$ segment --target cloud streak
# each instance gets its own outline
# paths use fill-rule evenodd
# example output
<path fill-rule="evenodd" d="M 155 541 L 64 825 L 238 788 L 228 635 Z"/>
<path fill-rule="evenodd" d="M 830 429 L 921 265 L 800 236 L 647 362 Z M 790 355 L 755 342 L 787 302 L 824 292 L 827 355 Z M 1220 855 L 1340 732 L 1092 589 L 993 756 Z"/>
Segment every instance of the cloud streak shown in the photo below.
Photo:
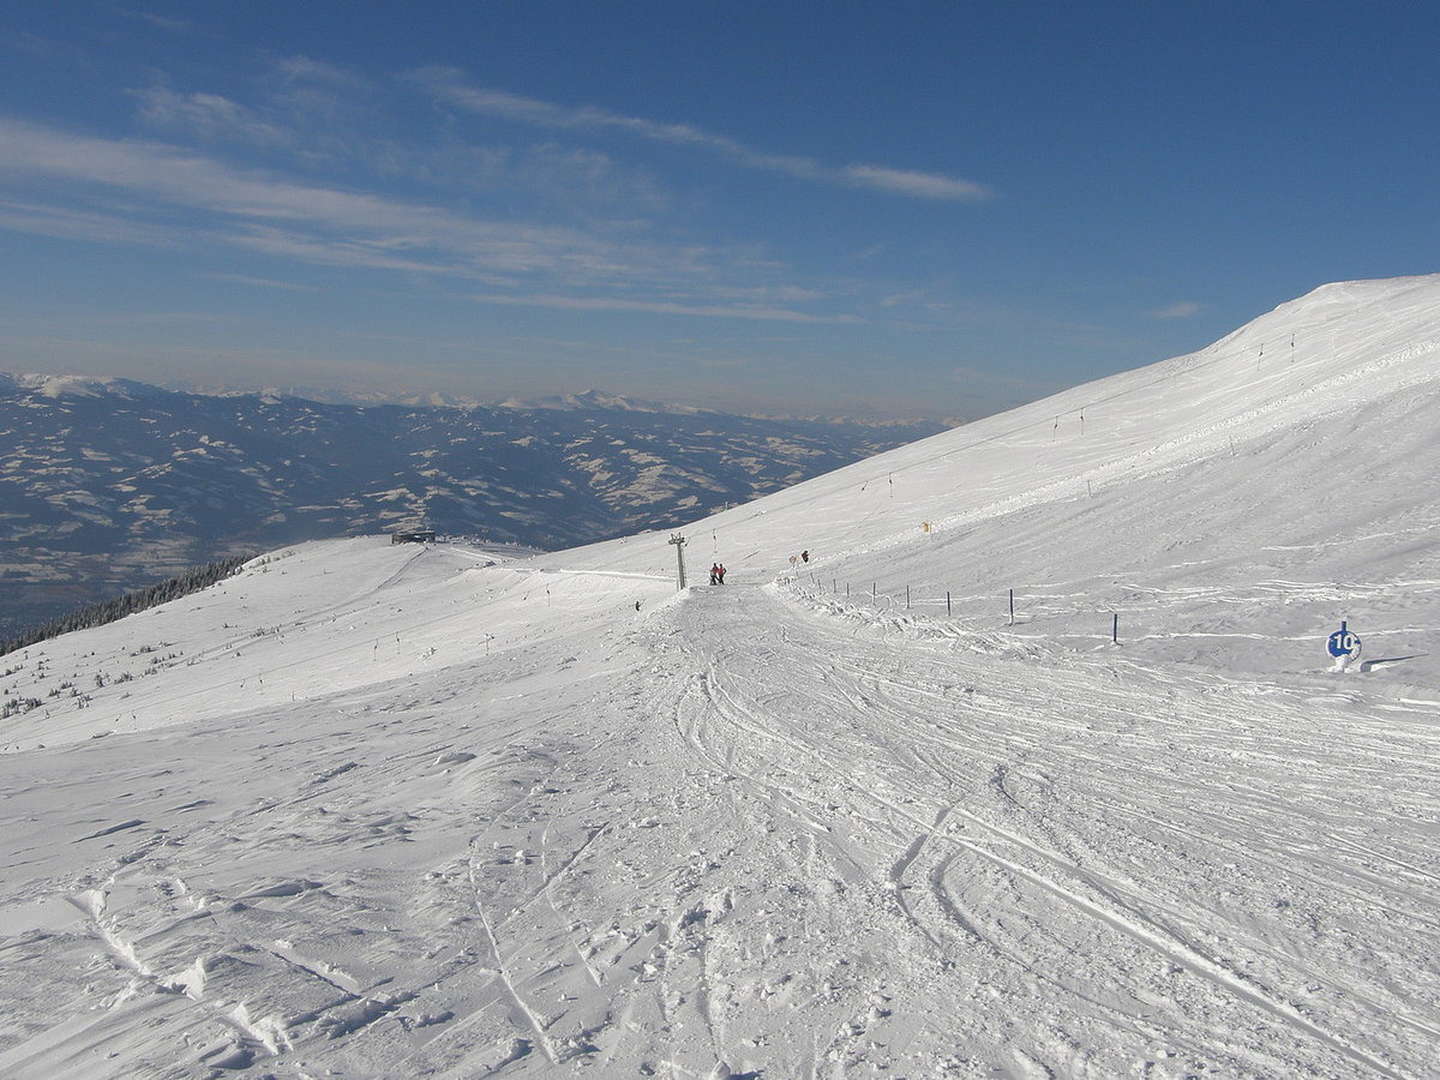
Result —
<path fill-rule="evenodd" d="M 1152 317 L 1158 319 L 1180 319 L 1192 317 L 1202 309 L 1202 305 L 1197 302 L 1185 300 L 1174 303 L 1151 312 Z"/>
<path fill-rule="evenodd" d="M 919 199 L 954 201 L 981 201 L 993 193 L 980 183 L 966 179 L 872 164 L 829 165 L 807 156 L 773 154 L 757 151 L 734 139 L 685 124 L 666 123 L 617 113 L 594 106 L 563 106 L 506 92 L 470 86 L 457 69 L 430 67 L 415 72 L 411 77 L 438 99 L 471 112 L 545 128 L 586 131 L 614 131 L 662 143 L 695 149 L 722 157 L 744 167 L 786 175 L 793 178 L 870 190 Z"/>
<path fill-rule="evenodd" d="M 308 285 L 247 275 L 230 273 L 207 273 L 200 276 L 213 280 L 229 282 L 263 288 L 297 292 L 317 292 L 322 291 L 318 286 Z"/>
<path fill-rule="evenodd" d="M 191 131 L 207 139 L 234 138 L 260 145 L 285 145 L 293 141 L 289 133 L 259 117 L 250 109 L 222 96 L 204 93 L 181 94 L 159 86 L 130 92 L 140 102 L 139 115 L 143 121 L 157 127 Z"/>
<path fill-rule="evenodd" d="M 0 198 L 0 229 L 63 239 L 108 243 L 123 243 L 164 247 L 173 244 L 173 238 L 168 230 L 130 221 L 113 215 Z"/>
<path fill-rule="evenodd" d="M 155 142 L 110 139 L 66 133 L 0 117 L 0 182 L 18 183 L 34 194 L 24 200 L 0 198 L 0 227 L 68 239 L 183 247 L 209 243 L 309 265 L 400 273 L 419 278 L 446 276 L 485 283 L 494 291 L 480 298 L 488 303 L 582 311 L 610 311 L 800 323 L 860 322 L 854 315 L 806 312 L 796 307 L 826 299 L 825 293 L 795 285 L 755 285 L 753 255 L 715 250 L 698 245 L 637 241 L 579 228 L 483 220 L 446 207 L 287 179 L 257 170 L 238 169 L 206 155 Z M 273 279 L 232 274 L 235 283 L 287 288 Z M 59 199 L 85 209 L 57 205 Z"/>
<path fill-rule="evenodd" d="M 514 306 L 531 306 L 576 311 L 639 312 L 643 313 L 799 323 L 830 323 L 851 324 L 863 321 L 853 315 L 817 315 L 780 308 L 767 308 L 748 305 L 711 305 L 605 297 L 571 297 L 555 295 L 491 295 L 475 295 L 481 303 Z"/>
<path fill-rule="evenodd" d="M 680 252 L 617 244 L 577 229 L 482 220 L 430 205 L 277 178 L 257 171 L 234 169 L 214 159 L 161 144 L 72 135 L 0 118 L 0 175 L 44 183 L 50 198 L 58 181 L 154 200 L 140 212 L 132 206 L 108 219 L 111 232 L 142 230 L 141 218 L 172 218 L 179 211 L 203 211 L 218 215 L 219 236 L 231 243 L 330 265 L 371 266 L 409 271 L 525 274 L 544 271 L 583 278 L 601 274 L 621 276 L 680 272 L 692 257 Z M 18 225 L 26 215 L 50 235 L 78 235 L 89 221 L 99 239 L 109 239 L 102 216 L 44 209 L 33 204 L 11 212 Z M 161 235 L 161 221 L 142 226 L 154 239 Z"/>
<path fill-rule="evenodd" d="M 143 21 L 154 27 L 174 33 L 183 33 L 191 31 L 194 25 L 191 21 L 181 18 L 160 15 L 149 11 L 130 9 L 122 9 L 120 13 L 128 17 Z"/>

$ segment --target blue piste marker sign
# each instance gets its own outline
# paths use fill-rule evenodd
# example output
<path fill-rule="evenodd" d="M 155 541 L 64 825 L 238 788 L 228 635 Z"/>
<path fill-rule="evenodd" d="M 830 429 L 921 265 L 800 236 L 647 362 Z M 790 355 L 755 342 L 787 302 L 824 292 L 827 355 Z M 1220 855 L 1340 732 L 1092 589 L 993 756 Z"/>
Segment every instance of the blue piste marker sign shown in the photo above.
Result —
<path fill-rule="evenodd" d="M 1359 655 L 1361 648 L 1361 641 L 1359 637 L 1348 630 L 1346 621 L 1342 620 L 1339 630 L 1331 634 L 1327 640 L 1327 650 L 1330 656 L 1337 659 L 1346 658 L 1352 659 Z"/>

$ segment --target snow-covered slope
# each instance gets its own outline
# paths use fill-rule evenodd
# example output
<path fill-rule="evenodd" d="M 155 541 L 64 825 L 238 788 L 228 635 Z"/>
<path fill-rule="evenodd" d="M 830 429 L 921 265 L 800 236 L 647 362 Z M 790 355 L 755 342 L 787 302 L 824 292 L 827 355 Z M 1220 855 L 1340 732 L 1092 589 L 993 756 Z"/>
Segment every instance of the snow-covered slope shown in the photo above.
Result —
<path fill-rule="evenodd" d="M 1439 863 L 1440 545 L 1433 477 L 1440 469 L 1440 277 L 1331 285 L 1275 310 L 1201 352 L 1110 379 L 893 451 L 686 528 L 692 580 L 718 557 L 730 583 L 673 591 L 675 548 L 659 533 L 521 561 L 449 545 L 426 549 L 362 540 L 305 545 L 258 560 L 223 585 L 132 618 L 0 658 L 2 701 L 41 701 L 1 721 L 0 1076 L 524 1076 L 1431 1076 L 1440 1057 Z M 1322 642 L 1342 617 L 1365 640 L 1365 670 L 1331 673 Z"/>

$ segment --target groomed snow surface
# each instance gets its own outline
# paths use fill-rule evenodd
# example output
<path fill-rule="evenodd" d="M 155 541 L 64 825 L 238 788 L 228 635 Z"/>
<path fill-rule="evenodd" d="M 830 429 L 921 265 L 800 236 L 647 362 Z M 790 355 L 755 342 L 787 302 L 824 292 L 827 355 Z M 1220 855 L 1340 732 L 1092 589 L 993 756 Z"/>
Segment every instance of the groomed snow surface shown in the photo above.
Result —
<path fill-rule="evenodd" d="M 0 1077 L 646 1077 L 1428 1077 L 1440 1069 L 1440 341 L 1440 276 L 1325 286 L 1195 354 L 1108 379 L 855 465 L 684 529 L 693 588 L 674 591 L 675 550 L 660 533 L 524 560 L 457 546 L 394 546 L 375 538 L 315 543 L 271 554 L 217 587 L 127 619 L 0 658 L 2 702 L 42 701 L 0 723 Z M 1364 641 L 1363 663 L 1336 674 L 1322 646 L 1342 618 Z M 731 571 L 723 588 L 703 583 L 715 558 Z"/>

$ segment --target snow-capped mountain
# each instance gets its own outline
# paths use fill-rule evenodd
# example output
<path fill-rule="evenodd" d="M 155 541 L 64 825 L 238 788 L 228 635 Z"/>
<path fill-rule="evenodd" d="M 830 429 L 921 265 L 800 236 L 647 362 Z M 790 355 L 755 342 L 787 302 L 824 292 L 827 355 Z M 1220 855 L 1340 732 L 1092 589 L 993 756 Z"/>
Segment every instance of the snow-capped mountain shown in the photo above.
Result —
<path fill-rule="evenodd" d="M 31 391 L 31 396 L 50 399 L 69 398 L 108 398 L 129 401 L 157 396 L 165 393 L 160 388 L 132 380 L 117 377 L 68 374 L 23 373 L 15 375 L 0 372 L 0 391 Z"/>
<path fill-rule="evenodd" d="M 0 690 L 0 1076 L 360 1076 L 1429 1077 L 1440 1050 L 1440 849 L 1440 504 L 1440 276 L 1330 285 L 1276 309 L 1209 347 L 897 449 L 682 527 L 693 585 L 676 591 L 677 547 L 653 532 L 521 560 L 467 545 L 390 546 L 380 537 L 319 542 L 273 552 L 208 591 L 4 657 Z M 1363 647 L 1342 672 L 1325 645 L 1343 619 Z M 714 560 L 730 568 L 725 586 L 702 584 Z"/>
<path fill-rule="evenodd" d="M 657 412 L 691 414 L 698 414 L 706 411 L 697 408 L 642 399 L 592 389 L 575 394 L 553 395 L 530 399 L 510 399 L 503 403 L 504 407 L 526 409 L 609 409 L 634 412 Z"/>
<path fill-rule="evenodd" d="M 439 408 L 330 405 L 269 393 L 220 397 L 172 392 L 126 380 L 83 376 L 19 375 L 0 380 L 0 570 L 8 584 L 0 635 L 68 608 L 149 583 L 187 565 L 317 537 L 379 532 L 406 523 L 549 548 L 661 525 L 754 497 L 940 428 L 927 422 L 899 428 L 769 421 L 711 413 L 662 413 L 594 392 L 573 397 L 561 408 Z"/>

